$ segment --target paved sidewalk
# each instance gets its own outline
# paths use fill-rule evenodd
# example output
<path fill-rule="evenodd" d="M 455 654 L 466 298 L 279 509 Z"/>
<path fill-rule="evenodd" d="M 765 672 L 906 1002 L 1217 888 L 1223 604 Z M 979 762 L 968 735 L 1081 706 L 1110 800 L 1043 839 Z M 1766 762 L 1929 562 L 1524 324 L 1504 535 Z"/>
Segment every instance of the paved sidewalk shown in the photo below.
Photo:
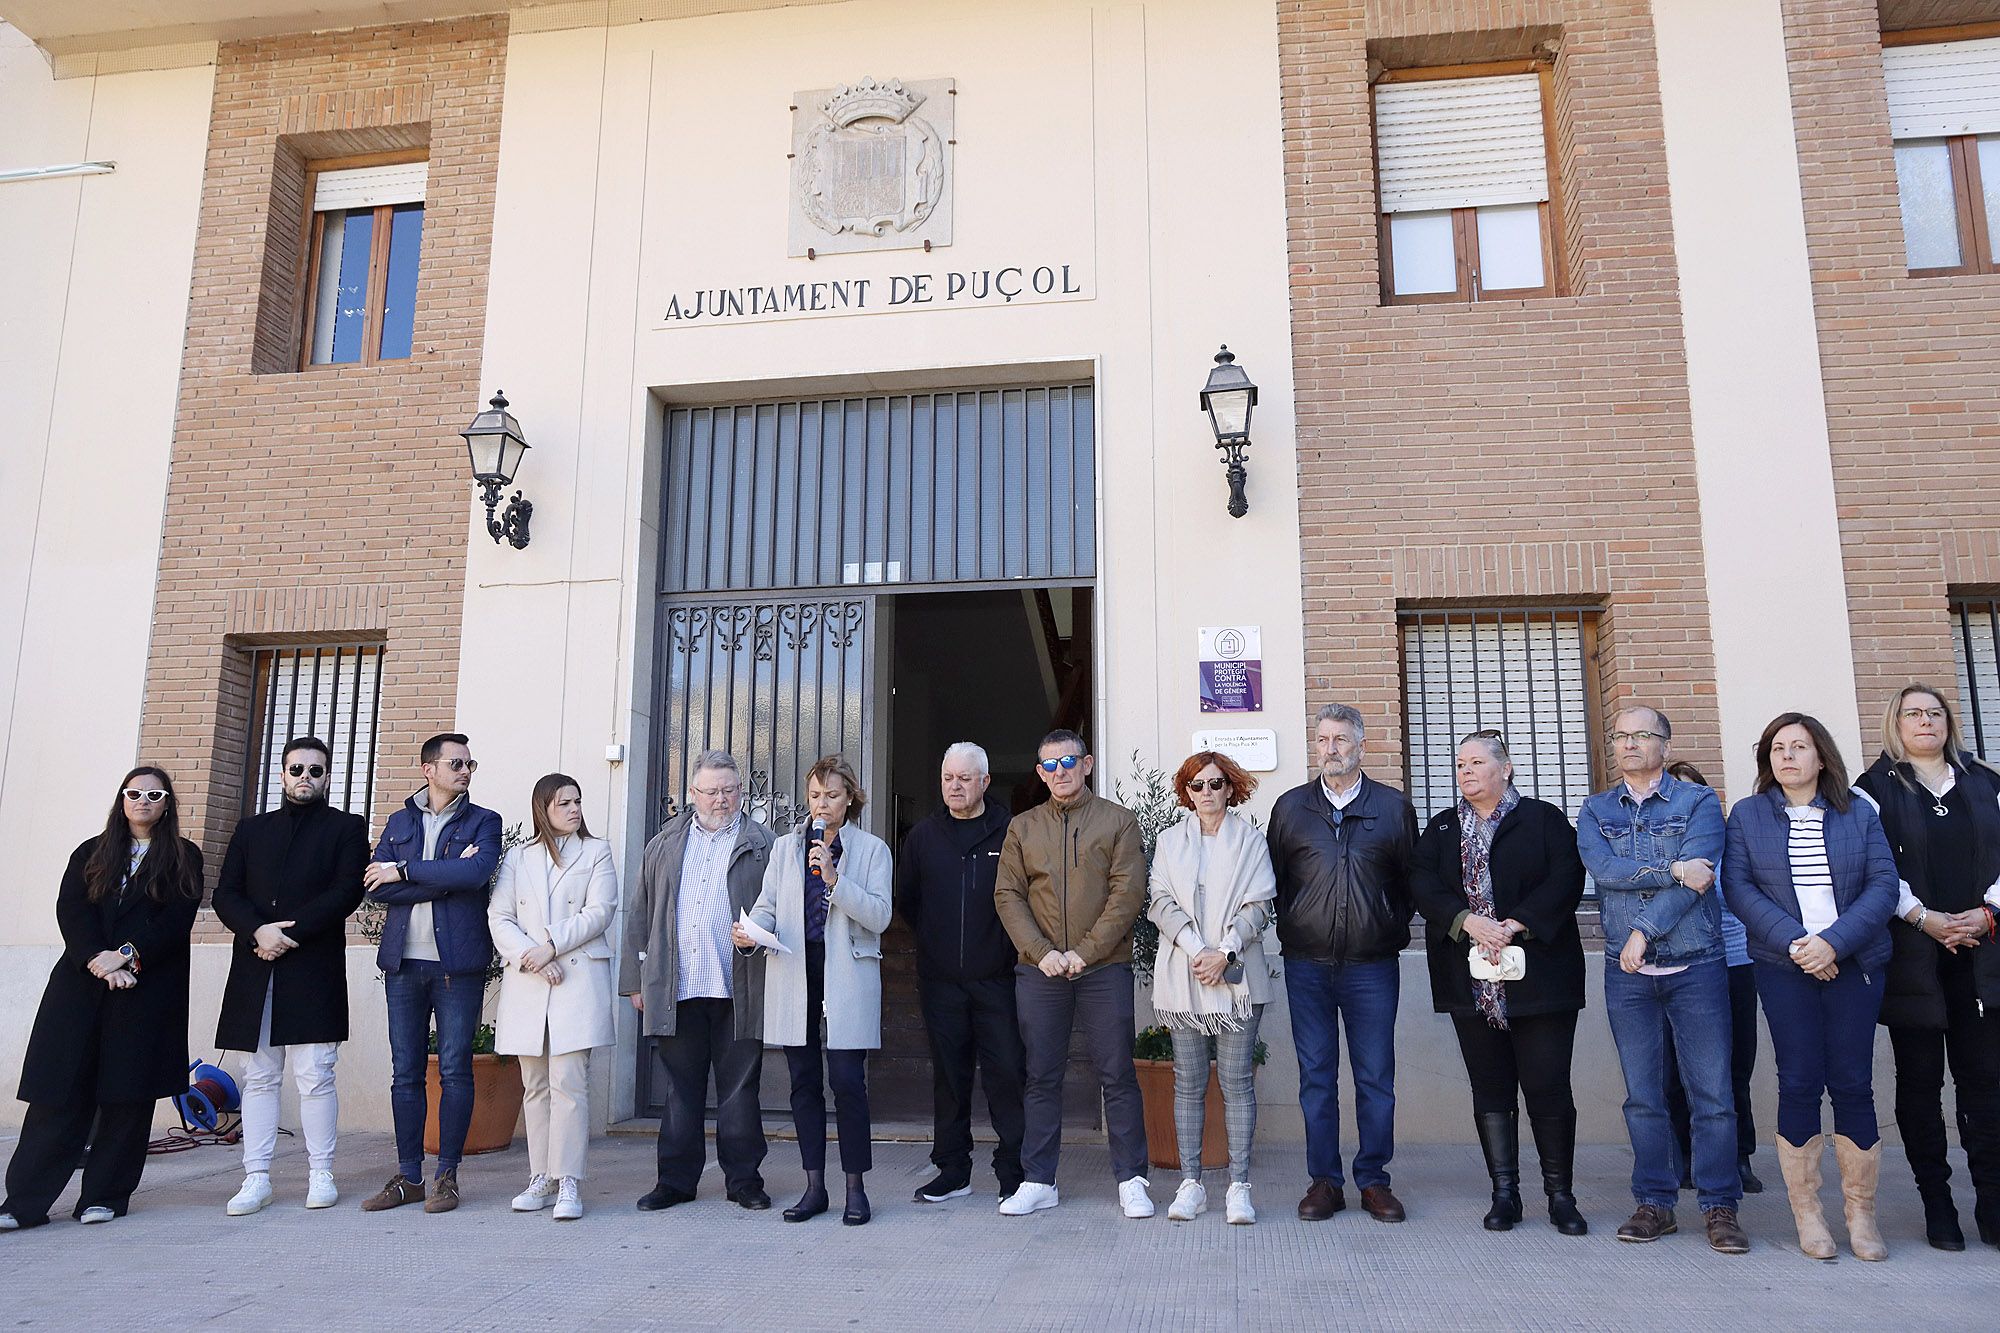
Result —
<path fill-rule="evenodd" d="M 128 1218 L 88 1229 L 60 1217 L 35 1232 L 0 1236 L 0 1285 L 14 1326 L 437 1328 L 1105 1329 L 1323 1326 L 1422 1330 L 1634 1327 L 1993 1328 L 2000 1305 L 2000 1251 L 1976 1244 L 1958 1256 L 1930 1251 L 1902 1158 L 1884 1161 L 1883 1229 L 1893 1252 L 1889 1262 L 1815 1264 L 1796 1252 L 1781 1192 L 1745 1200 L 1753 1252 L 1733 1260 L 1708 1251 L 1692 1203 L 1680 1210 L 1682 1233 L 1648 1246 L 1620 1245 L 1612 1234 L 1629 1211 L 1623 1150 L 1581 1148 L 1578 1195 L 1594 1230 L 1584 1239 L 1557 1236 L 1530 1199 L 1529 1221 L 1508 1235 L 1483 1233 L 1484 1178 L 1475 1147 L 1417 1146 L 1396 1163 L 1396 1187 L 1411 1209 L 1406 1225 L 1378 1225 L 1354 1206 L 1328 1223 L 1300 1224 L 1292 1213 L 1304 1181 L 1299 1147 L 1259 1149 L 1256 1227 L 1227 1227 L 1220 1213 L 1221 1177 L 1210 1177 L 1214 1210 L 1191 1224 L 1168 1223 L 1164 1212 L 1177 1172 L 1155 1171 L 1156 1219 L 1122 1220 L 1102 1146 L 1065 1148 L 1063 1205 L 1025 1219 L 1000 1218 L 984 1177 L 973 1197 L 937 1206 L 909 1202 L 928 1165 L 925 1144 L 880 1144 L 870 1184 L 877 1220 L 865 1229 L 840 1226 L 836 1212 L 804 1225 L 784 1225 L 777 1213 L 802 1187 L 794 1146 L 775 1141 L 765 1168 L 775 1210 L 752 1215 L 725 1203 L 712 1165 L 698 1202 L 655 1215 L 635 1212 L 632 1201 L 652 1183 L 651 1140 L 617 1136 L 593 1142 L 586 1218 L 568 1225 L 506 1209 L 527 1174 L 524 1148 L 469 1160 L 461 1173 L 466 1202 L 455 1215 L 429 1216 L 414 1208 L 367 1216 L 357 1204 L 389 1174 L 387 1135 L 343 1138 L 337 1209 L 303 1210 L 304 1160 L 295 1140 L 281 1140 L 277 1202 L 255 1218 L 227 1219 L 222 1206 L 239 1181 L 235 1150 L 211 1147 L 154 1159 Z M 1774 1187 L 1777 1163 L 1767 1150 L 1757 1164 Z M 1839 1217 L 1836 1187 L 1828 1182 L 1829 1215 Z"/>

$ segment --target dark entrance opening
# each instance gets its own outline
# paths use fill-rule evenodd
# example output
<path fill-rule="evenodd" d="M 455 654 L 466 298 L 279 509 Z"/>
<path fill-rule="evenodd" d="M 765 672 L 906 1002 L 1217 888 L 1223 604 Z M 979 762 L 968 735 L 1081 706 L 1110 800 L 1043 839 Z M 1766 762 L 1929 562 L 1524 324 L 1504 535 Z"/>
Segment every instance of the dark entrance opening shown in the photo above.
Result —
<path fill-rule="evenodd" d="M 1045 798 L 1046 791 L 1033 772 L 1038 742 L 1047 731 L 1062 726 L 1090 735 L 1093 590 L 1083 585 L 911 594 L 883 598 L 877 609 L 889 655 L 889 698 L 878 714 L 886 724 L 881 751 L 886 761 L 883 832 L 898 847 L 911 826 L 942 806 L 937 781 L 943 752 L 954 742 L 971 741 L 987 750 L 993 778 L 987 798 L 1018 813 Z M 914 938 L 899 917 L 883 940 L 883 1047 L 870 1061 L 870 1099 L 877 1124 L 928 1128 L 932 1114 L 932 1067 L 918 998 Z M 1070 1114 L 1094 1118 L 1096 1091 L 1087 1077 L 1065 1084 Z"/>

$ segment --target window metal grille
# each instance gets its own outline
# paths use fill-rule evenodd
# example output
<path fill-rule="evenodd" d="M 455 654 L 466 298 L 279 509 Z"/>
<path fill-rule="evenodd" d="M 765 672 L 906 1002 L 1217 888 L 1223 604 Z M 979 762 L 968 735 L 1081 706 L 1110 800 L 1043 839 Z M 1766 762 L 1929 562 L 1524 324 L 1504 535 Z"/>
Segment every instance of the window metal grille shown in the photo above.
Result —
<path fill-rule="evenodd" d="M 1951 603 L 1954 651 L 1960 708 L 1960 724 L 1967 742 L 1978 756 L 1989 761 L 2000 755 L 2000 598 L 1990 597 L 1954 597 Z"/>
<path fill-rule="evenodd" d="M 378 736 L 383 645 L 350 643 L 252 649 L 252 699 L 243 807 L 246 816 L 276 808 L 282 801 L 283 746 L 293 737 L 312 734 L 332 747 L 332 776 L 328 801 L 339 809 L 370 817 Z"/>
<path fill-rule="evenodd" d="M 1509 745 L 1518 790 L 1561 807 L 1573 820 L 1594 787 L 1595 719 L 1599 706 L 1595 669 L 1596 612 L 1587 608 L 1529 608 L 1404 611 L 1400 613 L 1408 791 L 1422 821 L 1456 802 L 1455 757 L 1459 738 L 1482 727 L 1500 729 Z"/>

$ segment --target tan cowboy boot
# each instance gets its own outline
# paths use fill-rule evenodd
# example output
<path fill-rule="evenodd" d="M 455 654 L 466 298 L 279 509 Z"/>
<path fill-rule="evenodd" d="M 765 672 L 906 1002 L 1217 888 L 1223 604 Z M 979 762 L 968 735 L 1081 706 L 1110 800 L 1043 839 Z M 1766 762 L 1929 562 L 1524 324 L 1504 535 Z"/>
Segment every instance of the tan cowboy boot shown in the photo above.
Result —
<path fill-rule="evenodd" d="M 1823 1137 L 1815 1134 L 1805 1145 L 1795 1147 L 1779 1135 L 1775 1140 L 1781 1170 L 1787 1189 L 1802 1252 L 1815 1259 L 1828 1260 L 1835 1258 L 1837 1251 L 1819 1198 L 1822 1176 Z"/>
<path fill-rule="evenodd" d="M 1875 1202 L 1879 1176 L 1881 1145 L 1879 1141 L 1871 1148 L 1863 1150 L 1847 1137 L 1837 1134 L 1833 1138 L 1837 1161 L 1841 1174 L 1845 1217 L 1850 1239 L 1850 1249 L 1857 1259 L 1875 1261 L 1887 1259 L 1888 1250 L 1878 1230 L 1875 1217 Z"/>

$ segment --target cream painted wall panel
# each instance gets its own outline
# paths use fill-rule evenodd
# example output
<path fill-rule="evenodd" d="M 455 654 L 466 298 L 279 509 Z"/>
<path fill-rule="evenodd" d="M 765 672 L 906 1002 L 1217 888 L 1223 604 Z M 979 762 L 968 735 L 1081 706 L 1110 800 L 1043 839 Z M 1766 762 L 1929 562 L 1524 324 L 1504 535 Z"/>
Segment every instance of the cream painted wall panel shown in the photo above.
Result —
<path fill-rule="evenodd" d="M 73 182 L 0 186 L 0 250 L 23 268 L 55 271 L 64 287 L 59 303 L 42 287 L 12 336 L 50 351 L 9 361 L 23 370 L 0 401 L 0 427 L 37 503 L 18 529 L 33 549 L 9 551 L 0 605 L 18 636 L 20 663 L 8 665 L 6 745 L 0 764 L 0 835 L 17 857 L 8 912 L 15 942 L 54 942 L 53 898 L 67 854 L 103 818 L 116 779 L 134 757 L 213 78 L 211 67 L 114 75 L 57 84 L 31 63 L 10 58 L 3 69 L 8 109 L 45 132 L 28 137 L 32 151 L 117 161 L 118 171 Z M 52 189 L 54 203 L 11 204 L 15 192 Z M 73 120 L 79 88 L 89 109 L 80 137 Z M 65 124 L 64 134 L 45 138 L 47 126 Z"/>
<path fill-rule="evenodd" d="M 1783 710 L 1806 710 L 1827 722 L 1854 772 L 1873 757 L 1862 747 L 1847 608 L 1779 0 L 1677 0 L 1653 5 L 1673 225 L 1677 255 L 1727 788 L 1737 797 L 1752 790 L 1754 746 L 1764 724 Z"/>

